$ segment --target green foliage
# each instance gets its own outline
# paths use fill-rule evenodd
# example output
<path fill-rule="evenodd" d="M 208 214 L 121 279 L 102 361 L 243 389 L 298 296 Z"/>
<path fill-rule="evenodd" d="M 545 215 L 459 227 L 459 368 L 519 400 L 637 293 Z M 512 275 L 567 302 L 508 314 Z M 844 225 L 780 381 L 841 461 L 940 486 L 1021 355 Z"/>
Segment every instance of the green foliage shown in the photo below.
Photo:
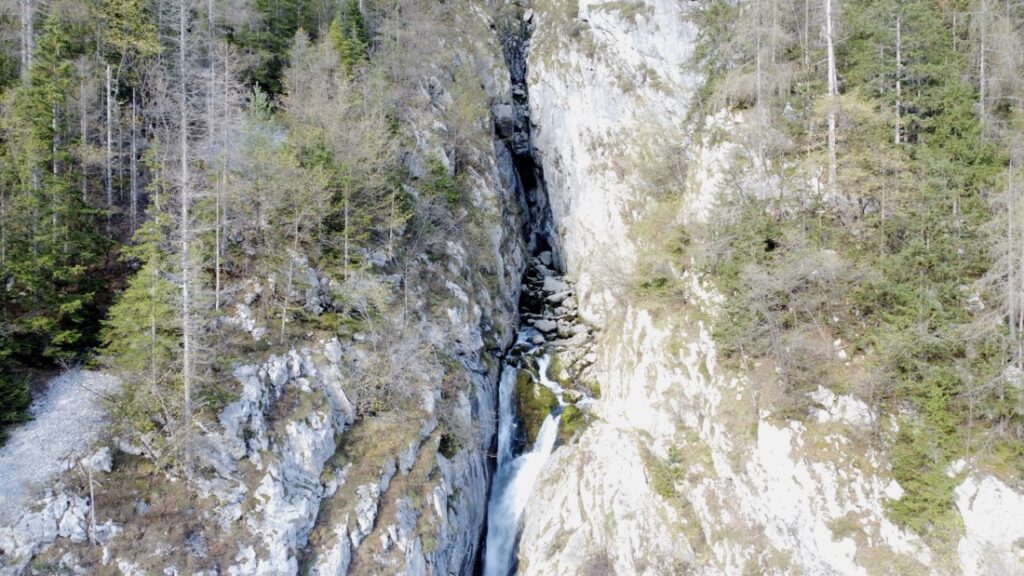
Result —
<path fill-rule="evenodd" d="M 303 30 L 316 32 L 318 28 L 318 10 L 320 3 L 310 0 L 254 0 L 251 7 L 259 19 L 260 25 L 246 26 L 233 32 L 229 37 L 233 43 L 254 56 L 259 63 L 251 70 L 249 79 L 253 85 L 257 85 L 272 95 L 280 95 L 283 91 L 283 73 L 288 62 L 287 57 L 289 46 L 298 31 Z"/>
<path fill-rule="evenodd" d="M 776 397 L 759 390 L 759 399 L 784 417 L 799 417 L 806 407 L 806 392 L 818 385 L 864 385 L 878 409 L 901 414 L 900 433 L 889 445 L 893 474 L 907 493 L 890 507 L 894 520 L 922 533 L 950 525 L 953 481 L 944 472 L 952 460 L 976 448 L 967 442 L 972 435 L 996 439 L 1007 459 L 1020 454 L 1022 415 L 1006 404 L 1019 405 L 1020 392 L 1003 388 L 1000 395 L 985 394 L 1007 364 L 1006 328 L 978 330 L 970 299 L 992 264 L 986 226 L 993 216 L 985 200 L 1006 162 L 991 139 L 985 139 L 974 108 L 978 93 L 969 82 L 972 64 L 966 50 L 953 48 L 951 8 L 923 0 L 842 2 L 845 41 L 838 43 L 838 59 L 845 92 L 839 99 L 839 201 L 823 201 L 819 190 L 806 188 L 806 176 L 821 168 L 826 99 L 818 87 L 823 72 L 810 67 L 797 90 L 812 99 L 799 120 L 778 123 L 802 154 L 776 152 L 781 193 L 758 197 L 742 190 L 717 206 L 702 244 L 711 247 L 700 262 L 715 278 L 726 299 L 712 332 L 726 355 L 769 359 L 778 377 Z M 729 21 L 737 8 L 733 3 L 712 2 L 701 11 L 702 34 L 698 55 L 712 92 L 743 59 L 729 36 L 738 33 Z M 901 19 L 901 144 L 894 144 L 896 67 L 878 54 L 893 54 L 896 15 Z M 872 382 L 852 381 L 830 346 L 835 337 L 851 343 Z M 793 100 L 786 94 L 766 102 L 777 114 Z"/>
<path fill-rule="evenodd" d="M 894 477 L 908 495 L 888 504 L 889 512 L 895 521 L 920 533 L 926 533 L 934 528 L 949 525 L 954 519 L 952 492 L 958 481 L 945 473 L 944 465 L 949 457 L 948 448 L 940 445 L 942 439 L 949 435 L 936 437 L 926 428 L 915 427 L 901 432 L 890 454 Z M 946 414 L 946 410 L 940 408 L 935 414 Z"/>
<path fill-rule="evenodd" d="M 369 38 L 359 6 L 359 0 L 345 0 L 338 15 L 333 19 L 329 27 L 327 35 L 338 55 L 342 68 L 349 77 L 354 75 L 357 67 L 366 62 Z"/>
<path fill-rule="evenodd" d="M 440 159 L 434 158 L 429 161 L 426 174 L 420 184 L 420 191 L 427 198 L 442 198 L 451 208 L 457 206 L 461 197 L 461 189 L 458 179 L 450 174 L 444 163 Z"/>
<path fill-rule="evenodd" d="M 181 324 L 176 307 L 179 287 L 169 279 L 174 271 L 162 240 L 168 235 L 169 218 L 157 201 L 150 209 L 149 219 L 136 233 L 133 244 L 125 248 L 124 257 L 138 266 L 136 273 L 130 278 L 124 291 L 110 310 L 102 331 L 102 354 L 107 365 L 121 374 L 124 383 L 118 407 L 121 423 L 141 432 L 150 431 L 155 418 L 167 419 L 177 411 L 180 382 L 180 348 Z M 162 183 L 154 182 L 151 189 L 157 192 Z"/>
<path fill-rule="evenodd" d="M 2 124 L 5 145 L 0 158 L 0 184 L 3 188 L 4 224 L 3 262 L 0 276 L 6 287 L 0 294 L 0 308 L 5 326 L 0 337 L 0 357 L 6 358 L 8 370 L 16 363 L 39 364 L 41 359 L 69 359 L 92 343 L 102 297 L 104 257 L 110 242 L 97 231 L 97 212 L 86 205 L 71 184 L 78 176 L 70 168 L 68 149 L 62 138 L 69 120 L 60 112 L 72 82 L 70 59 L 75 56 L 70 33 L 56 16 L 48 17 L 37 40 L 37 54 L 24 82 L 6 92 Z"/>
<path fill-rule="evenodd" d="M 93 17 L 97 23 L 98 43 L 107 54 L 108 60 L 138 64 L 145 58 L 156 55 L 160 50 L 158 34 L 152 12 L 152 4 L 144 0 L 97 0 L 92 3 Z"/>
<path fill-rule="evenodd" d="M 653 454 L 645 447 L 642 452 L 642 457 L 647 468 L 650 484 L 655 493 L 669 501 L 678 497 L 675 485 L 682 479 L 683 469 L 680 453 L 675 446 L 669 448 L 668 460 L 663 459 Z"/>

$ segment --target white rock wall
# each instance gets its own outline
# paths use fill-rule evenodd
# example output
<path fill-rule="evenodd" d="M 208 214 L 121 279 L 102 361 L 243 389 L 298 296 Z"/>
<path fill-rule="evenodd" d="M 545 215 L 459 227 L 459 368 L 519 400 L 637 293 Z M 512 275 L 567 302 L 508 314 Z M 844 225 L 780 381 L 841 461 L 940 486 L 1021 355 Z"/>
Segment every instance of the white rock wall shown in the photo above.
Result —
<path fill-rule="evenodd" d="M 700 279 L 684 274 L 691 305 L 673 310 L 644 309 L 620 290 L 638 254 L 628 224 L 646 205 L 634 188 L 629 165 L 614 163 L 651 134 L 678 134 L 698 79 L 684 72 L 696 30 L 680 16 L 695 5 L 683 0 L 645 0 L 624 14 L 621 3 L 580 2 L 577 18 L 566 18 L 571 2 L 555 0 L 536 6 L 529 76 L 534 142 L 544 170 L 557 233 L 568 272 L 580 288 L 580 310 L 605 329 L 599 337 L 600 422 L 587 430 L 577 444 L 560 447 L 546 468 L 527 510 L 520 552 L 520 574 L 799 574 L 1024 574 L 1021 493 L 995 479 L 967 477 L 956 496 L 966 530 L 957 550 L 931 550 L 917 537 L 900 530 L 885 517 L 885 502 L 903 493 L 890 476 L 886 459 L 867 440 L 874 415 L 858 400 L 820 389 L 814 398 L 820 406 L 806 423 L 787 422 L 753 410 L 751 375 L 731 375 L 717 365 L 714 343 L 701 318 L 715 311 L 715 290 Z M 678 219 L 693 222 L 705 219 L 727 176 L 734 177 L 736 144 L 709 139 L 685 140 L 690 186 Z M 708 117 L 709 124 L 725 133 L 742 124 L 743 116 L 720 113 Z M 638 71 L 659 82 L 637 82 Z"/>

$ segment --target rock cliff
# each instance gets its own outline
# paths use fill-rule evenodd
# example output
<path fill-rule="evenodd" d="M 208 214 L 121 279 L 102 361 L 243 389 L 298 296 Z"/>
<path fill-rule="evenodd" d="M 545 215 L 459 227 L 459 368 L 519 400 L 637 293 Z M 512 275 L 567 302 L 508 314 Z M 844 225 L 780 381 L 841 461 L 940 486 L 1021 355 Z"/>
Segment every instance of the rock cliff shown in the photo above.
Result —
<path fill-rule="evenodd" d="M 644 242 L 670 224 L 700 225 L 728 180 L 743 183 L 745 176 L 729 134 L 743 125 L 743 116 L 706 109 L 693 97 L 702 79 L 687 71 L 697 29 L 689 15 L 697 4 L 683 1 L 583 2 L 541 2 L 535 8 L 529 70 L 534 144 L 547 180 L 554 227 L 569 276 L 578 284 L 580 312 L 600 327 L 596 373 L 603 394 L 596 409 L 600 419 L 574 443 L 556 449 L 527 508 L 519 554 L 520 574 L 913 574 L 1012 574 L 1024 570 L 1024 550 L 1009 535 L 1021 535 L 1020 527 L 1000 521 L 996 508 L 1019 510 L 1021 494 L 993 477 L 979 477 L 967 468 L 949 471 L 962 481 L 956 505 L 965 525 L 958 548 L 929 543 L 889 522 L 884 504 L 903 493 L 890 474 L 885 454 L 866 440 L 878 415 L 857 399 L 818 389 L 811 418 L 797 422 L 753 407 L 758 371 L 728 369 L 719 363 L 707 323 L 719 301 L 712 283 L 679 265 L 657 263 L 655 279 Z M 653 221 L 645 211 L 659 202 L 651 182 L 685 189 L 680 203 Z M 675 283 L 677 299 L 672 307 L 641 290 L 655 280 Z M 659 158 L 678 158 L 679 183 L 649 173 Z M 697 134 L 685 120 L 696 115 L 709 127 Z"/>

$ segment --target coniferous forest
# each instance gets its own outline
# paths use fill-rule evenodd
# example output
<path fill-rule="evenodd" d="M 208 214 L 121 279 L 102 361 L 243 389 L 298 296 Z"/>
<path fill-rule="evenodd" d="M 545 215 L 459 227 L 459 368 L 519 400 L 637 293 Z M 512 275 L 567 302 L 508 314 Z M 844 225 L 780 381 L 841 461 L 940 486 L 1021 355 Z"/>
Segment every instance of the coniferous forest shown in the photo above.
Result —
<path fill-rule="evenodd" d="M 411 79 L 422 73 L 405 55 L 405 45 L 419 42 L 401 21 L 400 11 L 434 15 L 435 7 L 361 6 L 359 2 L 267 1 L 156 2 L 128 0 L 38 1 L 13 2 L 4 17 L 2 194 L 0 198 L 0 265 L 3 269 L 0 420 L 4 426 L 24 419 L 32 383 L 58 366 L 81 364 L 110 367 L 131 383 L 117 407 L 124 421 L 147 428 L 184 425 L 230 375 L 233 349 L 224 310 L 255 277 L 271 278 L 256 313 L 274 316 L 271 342 L 282 347 L 307 319 L 294 294 L 299 290 L 299 259 L 344 282 L 364 272 L 371 262 L 394 261 L 415 208 L 403 182 L 412 178 L 400 162 L 399 145 L 411 136 L 402 116 L 415 114 Z M 438 159 L 418 180 L 428 197 L 418 199 L 422 218 L 439 194 L 448 198 L 437 210 L 450 211 L 458 198 L 456 178 Z M 467 89 L 452 115 L 487 104 L 467 101 L 477 94 Z"/>
<path fill-rule="evenodd" d="M 719 206 L 706 234 L 710 248 L 700 258 L 726 294 L 726 313 L 716 325 L 716 338 L 728 354 L 770 359 L 777 367 L 781 390 L 769 401 L 796 415 L 807 409 L 806 392 L 823 383 L 841 389 L 857 386 L 883 414 L 895 415 L 903 424 L 891 448 L 894 475 L 910 495 L 894 504 L 893 517 L 924 531 L 951 510 L 953 481 L 946 469 L 956 458 L 976 457 L 1019 475 L 1024 458 L 1024 426 L 1020 380 L 1024 363 L 1024 206 L 1020 193 L 1022 7 L 1010 1 L 947 2 L 886 0 L 859 2 L 764 2 L 711 2 L 701 12 L 704 23 L 698 58 L 710 81 L 703 87 L 706 106 L 712 110 L 724 103 L 747 110 L 751 120 L 745 140 L 749 163 L 761 181 Z M 857 360 L 851 364 L 827 349 L 832 337 L 853 343 Z"/>

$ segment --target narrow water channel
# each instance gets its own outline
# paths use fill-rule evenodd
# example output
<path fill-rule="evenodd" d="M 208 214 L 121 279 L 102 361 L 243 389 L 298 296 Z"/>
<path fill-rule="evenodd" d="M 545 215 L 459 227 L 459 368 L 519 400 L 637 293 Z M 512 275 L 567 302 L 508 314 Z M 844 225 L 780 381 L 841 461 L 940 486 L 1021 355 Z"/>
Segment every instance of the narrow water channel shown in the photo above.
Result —
<path fill-rule="evenodd" d="M 530 347 L 529 341 L 537 332 L 531 328 L 521 331 L 513 360 L 504 367 L 499 389 L 499 417 L 497 465 L 488 506 L 488 523 L 483 572 L 483 576 L 506 576 L 514 572 L 516 547 L 524 510 L 542 468 L 554 448 L 558 435 L 558 424 L 560 413 L 549 413 L 544 419 L 533 445 L 518 455 L 514 455 L 514 446 L 519 430 L 514 404 L 514 394 L 520 370 L 526 370 L 519 365 L 538 352 L 540 347 Z M 549 358 L 545 355 L 539 358 L 544 362 Z M 544 379 L 544 374 L 540 371 L 539 378 Z"/>
<path fill-rule="evenodd" d="M 593 399 L 577 385 L 558 359 L 569 360 L 576 374 L 584 364 L 582 351 L 589 348 L 591 330 L 577 319 L 577 306 L 572 288 L 562 276 L 562 263 L 554 233 L 543 173 L 535 159 L 530 132 L 530 114 L 526 75 L 526 54 L 529 44 L 529 26 L 524 22 L 519 32 L 507 36 L 504 49 L 512 86 L 514 127 L 509 146 L 516 170 L 518 193 L 525 218 L 524 241 L 531 255 L 523 280 L 523 290 L 519 305 L 520 327 L 515 344 L 505 354 L 499 387 L 496 462 L 488 506 L 486 533 L 482 561 L 478 569 L 481 576 L 508 576 L 516 573 L 516 554 L 525 511 L 544 466 L 559 443 L 567 440 L 566 429 L 560 426 L 571 410 L 576 424 Z"/>

